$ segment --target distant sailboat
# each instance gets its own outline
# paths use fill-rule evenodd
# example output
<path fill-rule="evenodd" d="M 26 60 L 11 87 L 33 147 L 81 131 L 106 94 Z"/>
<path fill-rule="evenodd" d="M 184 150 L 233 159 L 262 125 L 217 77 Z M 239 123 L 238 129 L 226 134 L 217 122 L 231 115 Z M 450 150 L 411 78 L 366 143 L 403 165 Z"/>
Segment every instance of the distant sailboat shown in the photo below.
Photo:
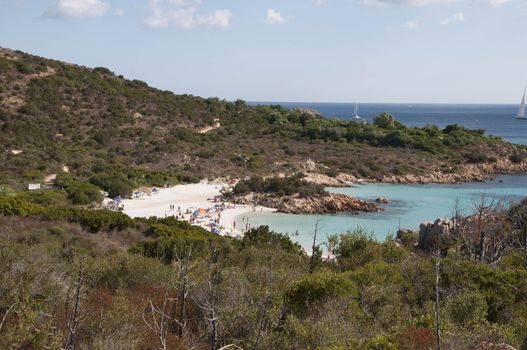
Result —
<path fill-rule="evenodd" d="M 525 98 L 527 90 L 527 85 L 524 89 L 523 98 L 522 96 L 522 101 L 521 101 L 517 116 L 515 117 L 518 119 L 527 119 L 527 116 L 525 112 Z"/>
<path fill-rule="evenodd" d="M 353 119 L 361 119 L 361 118 L 358 114 L 358 104 L 356 104 L 354 114 L 352 118 Z"/>

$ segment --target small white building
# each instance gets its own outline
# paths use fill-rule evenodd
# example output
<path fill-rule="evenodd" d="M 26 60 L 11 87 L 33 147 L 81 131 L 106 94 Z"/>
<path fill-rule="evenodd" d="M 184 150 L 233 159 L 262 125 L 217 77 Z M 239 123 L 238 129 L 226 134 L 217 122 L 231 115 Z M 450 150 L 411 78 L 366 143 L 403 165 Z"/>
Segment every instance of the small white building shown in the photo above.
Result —
<path fill-rule="evenodd" d="M 40 190 L 41 188 L 41 184 L 39 183 L 29 183 L 28 186 L 28 190 Z"/>

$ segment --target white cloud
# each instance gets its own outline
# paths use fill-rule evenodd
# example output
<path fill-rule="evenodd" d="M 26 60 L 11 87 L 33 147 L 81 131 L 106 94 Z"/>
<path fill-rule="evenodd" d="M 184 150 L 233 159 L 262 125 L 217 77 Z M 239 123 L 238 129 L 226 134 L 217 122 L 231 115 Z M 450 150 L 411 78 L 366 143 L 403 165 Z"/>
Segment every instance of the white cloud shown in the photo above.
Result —
<path fill-rule="evenodd" d="M 201 24 L 213 27 L 220 27 L 225 28 L 229 26 L 232 16 L 232 11 L 224 9 L 220 9 L 215 11 L 213 15 L 203 16 L 197 18 L 198 23 Z"/>
<path fill-rule="evenodd" d="M 167 27 L 173 24 L 183 29 L 192 29 L 198 26 L 203 26 L 225 28 L 229 26 L 232 18 L 232 11 L 225 9 L 218 9 L 213 14 L 207 15 L 201 15 L 197 13 L 197 7 L 201 5 L 201 0 L 150 0 L 152 15 L 144 20 L 145 27 L 154 28 L 162 28 Z"/>
<path fill-rule="evenodd" d="M 315 4 L 318 6 L 322 6 L 328 1 L 326 0 L 315 0 Z"/>
<path fill-rule="evenodd" d="M 267 10 L 266 18 L 266 22 L 270 24 L 283 24 L 287 22 L 289 18 L 284 17 L 281 13 L 271 8 Z"/>
<path fill-rule="evenodd" d="M 464 22 L 465 18 L 464 14 L 460 12 L 455 14 L 451 17 L 445 18 L 440 22 L 441 25 L 446 26 L 452 24 L 450 23 L 459 22 Z"/>
<path fill-rule="evenodd" d="M 505 4 L 509 2 L 511 0 L 489 0 L 488 2 L 490 6 L 495 7 L 500 7 Z"/>
<path fill-rule="evenodd" d="M 364 4 L 371 6 L 376 6 L 399 5 L 405 5 L 415 7 L 422 7 L 430 5 L 441 4 L 446 4 L 456 2 L 461 0 L 362 0 Z"/>
<path fill-rule="evenodd" d="M 403 28 L 408 29 L 415 29 L 419 28 L 420 24 L 419 20 L 410 20 L 406 22 L 402 25 Z"/>
<path fill-rule="evenodd" d="M 91 17 L 98 17 L 104 15 L 108 10 L 110 6 L 108 2 L 101 0 L 58 0 L 57 5 L 52 9 L 44 13 L 44 16 L 50 18 L 58 18 L 67 19 Z"/>
<path fill-rule="evenodd" d="M 114 15 L 118 17 L 122 17 L 125 16 L 125 10 L 122 8 L 118 8 L 120 9 L 115 10 Z"/>

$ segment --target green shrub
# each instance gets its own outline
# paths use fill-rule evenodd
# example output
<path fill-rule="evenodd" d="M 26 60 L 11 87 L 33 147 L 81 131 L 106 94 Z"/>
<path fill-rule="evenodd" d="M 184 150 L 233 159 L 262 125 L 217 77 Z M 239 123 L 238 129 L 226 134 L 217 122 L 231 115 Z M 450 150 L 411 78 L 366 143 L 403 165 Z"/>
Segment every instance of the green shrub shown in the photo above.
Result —
<path fill-rule="evenodd" d="M 516 152 L 509 156 L 510 161 L 516 164 L 522 163 L 523 162 L 525 158 L 525 154 L 517 152 Z"/>
<path fill-rule="evenodd" d="M 242 247 L 255 246 L 259 248 L 265 248 L 276 249 L 278 246 L 288 252 L 295 253 L 293 252 L 302 253 L 302 247 L 297 243 L 292 241 L 287 235 L 274 232 L 275 231 L 270 230 L 268 226 L 260 226 L 260 227 L 252 229 L 244 234 L 242 241 Z"/>
<path fill-rule="evenodd" d="M 137 185 L 131 181 L 127 178 L 125 174 L 119 173 L 100 173 L 95 175 L 90 178 L 90 183 L 91 183 L 103 189 L 108 192 L 108 195 L 112 198 L 117 196 L 121 196 L 126 198 L 130 196 L 133 190 Z"/>
<path fill-rule="evenodd" d="M 82 180 L 78 180 L 66 175 L 60 175 L 56 181 L 56 185 L 64 189 L 68 196 L 68 199 L 74 204 L 79 204 L 84 205 L 94 203 L 100 203 L 103 199 L 100 188 Z"/>
<path fill-rule="evenodd" d="M 224 239 L 220 236 L 211 233 L 200 227 L 193 226 L 188 223 L 170 217 L 165 219 L 160 219 L 152 218 L 146 221 L 150 225 L 146 233 L 148 239 L 138 243 L 130 249 L 130 252 L 159 259 L 165 263 L 171 263 L 175 258 L 184 256 L 190 251 L 193 257 L 202 257 L 210 254 L 209 247 L 213 242 L 225 248 Z"/>
<path fill-rule="evenodd" d="M 478 324 L 483 324 L 485 321 L 488 307 L 484 296 L 478 291 L 464 291 L 457 295 L 450 298 L 447 307 L 448 314 L 451 321 L 459 327 L 472 327 Z"/>
<path fill-rule="evenodd" d="M 19 197 L 0 197 L 0 215 L 5 216 L 30 216 L 37 215 L 43 212 L 44 208 L 39 205 L 31 203 Z"/>
<path fill-rule="evenodd" d="M 469 163 L 484 163 L 488 161 L 489 159 L 487 155 L 483 153 L 477 152 L 473 153 L 471 153 L 465 156 L 465 157 Z"/>
<path fill-rule="evenodd" d="M 289 196 L 297 193 L 304 197 L 315 195 L 319 195 L 327 193 L 323 185 L 316 184 L 303 180 L 301 175 L 294 176 L 281 178 L 282 177 L 272 177 L 264 179 L 261 177 L 256 176 L 246 180 L 239 181 L 234 187 L 232 191 L 233 195 L 245 195 L 251 192 L 272 194 L 280 196 Z"/>
<path fill-rule="evenodd" d="M 374 125 L 384 129 L 389 129 L 394 127 L 397 126 L 397 122 L 394 117 L 387 113 L 382 113 L 374 118 L 373 123 Z"/>
<path fill-rule="evenodd" d="M 356 286 L 347 278 L 342 274 L 338 274 L 325 272 L 309 275 L 305 275 L 294 281 L 286 292 L 286 298 L 288 306 L 297 314 L 305 313 L 313 303 L 326 301 L 327 299 L 332 297 L 351 298 L 356 292 Z"/>

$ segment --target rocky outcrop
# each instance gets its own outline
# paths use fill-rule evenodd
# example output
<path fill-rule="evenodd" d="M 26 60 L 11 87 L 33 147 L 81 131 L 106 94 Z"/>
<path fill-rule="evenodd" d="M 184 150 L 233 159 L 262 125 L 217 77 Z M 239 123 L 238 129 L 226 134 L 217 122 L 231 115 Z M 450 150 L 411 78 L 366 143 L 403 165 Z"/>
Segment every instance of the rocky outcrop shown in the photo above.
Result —
<path fill-rule="evenodd" d="M 398 175 L 385 175 L 367 179 L 359 179 L 352 175 L 344 173 L 340 173 L 336 176 L 332 177 L 315 171 L 305 173 L 305 180 L 315 183 L 333 187 L 342 187 L 349 186 L 355 183 L 368 182 L 411 184 L 429 184 L 433 183 L 440 184 L 446 184 L 472 182 L 481 182 L 489 180 L 495 175 L 500 174 L 512 174 L 527 173 L 527 160 L 520 163 L 515 163 L 506 157 L 502 157 L 493 162 L 474 164 L 464 164 L 454 171 L 450 172 L 445 172 L 437 170 L 424 174 L 418 175 L 414 174 Z"/>
<path fill-rule="evenodd" d="M 314 172 L 308 172 L 304 174 L 303 180 L 313 183 L 331 187 L 346 187 L 351 185 L 355 183 L 361 182 L 361 180 L 351 175 L 344 173 L 339 173 L 335 178 L 325 174 Z"/>
<path fill-rule="evenodd" d="M 390 203 L 390 200 L 386 197 L 380 197 L 376 199 L 375 198 L 375 202 L 381 204 L 386 204 Z"/>
<path fill-rule="evenodd" d="M 433 222 L 426 222 L 421 224 L 419 232 L 418 245 L 419 249 L 428 250 L 435 248 L 439 237 L 448 237 L 453 229 L 454 227 L 454 221 L 447 219 L 442 219 L 440 218 Z"/>
<path fill-rule="evenodd" d="M 373 203 L 367 202 L 363 200 L 342 194 L 329 194 L 327 195 L 304 198 L 287 197 L 268 203 L 279 212 L 297 214 L 320 214 L 344 212 L 377 212 L 382 210 Z"/>
<path fill-rule="evenodd" d="M 327 194 L 308 197 L 293 196 L 279 197 L 261 195 L 255 196 L 249 196 L 241 198 L 237 198 L 236 202 L 242 204 L 254 204 L 275 209 L 279 212 L 283 213 L 300 214 L 323 214 L 345 212 L 376 212 L 384 210 L 373 203 L 369 202 L 353 197 L 342 194 Z"/>
<path fill-rule="evenodd" d="M 494 175 L 501 174 L 515 174 L 527 172 L 527 162 L 515 163 L 506 158 L 501 158 L 492 163 L 470 164 L 466 164 L 460 167 L 460 169 L 451 173 L 447 173 L 436 171 L 424 175 L 420 175 L 382 176 L 375 179 L 376 181 L 384 183 L 401 183 L 416 184 L 439 183 L 451 183 L 480 182 L 490 180 Z"/>

